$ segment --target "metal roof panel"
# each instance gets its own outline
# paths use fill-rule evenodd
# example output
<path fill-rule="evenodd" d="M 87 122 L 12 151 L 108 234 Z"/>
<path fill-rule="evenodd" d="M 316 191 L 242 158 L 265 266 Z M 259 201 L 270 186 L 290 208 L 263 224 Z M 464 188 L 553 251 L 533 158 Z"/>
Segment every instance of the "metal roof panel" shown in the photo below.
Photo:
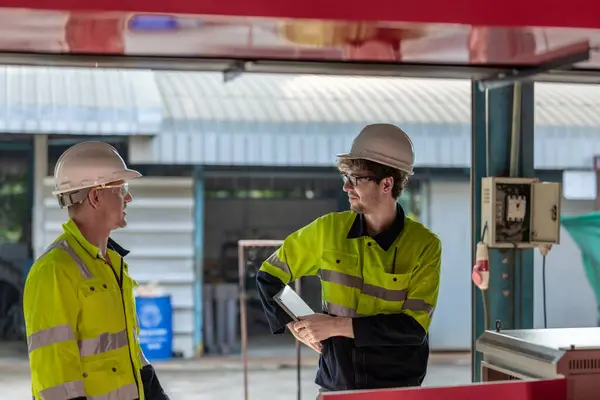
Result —
<path fill-rule="evenodd" d="M 152 72 L 109 69 L 57 68 L 0 66 L 0 132 L 15 133 L 48 133 L 130 135 L 159 133 L 162 121 L 162 101 Z"/>

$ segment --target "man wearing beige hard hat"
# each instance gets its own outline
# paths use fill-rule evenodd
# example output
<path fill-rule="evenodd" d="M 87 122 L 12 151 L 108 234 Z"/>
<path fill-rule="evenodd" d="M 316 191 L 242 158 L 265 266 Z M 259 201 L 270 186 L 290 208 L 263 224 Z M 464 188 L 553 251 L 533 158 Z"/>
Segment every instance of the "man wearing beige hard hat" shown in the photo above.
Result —
<path fill-rule="evenodd" d="M 126 207 L 133 200 L 126 181 L 142 176 L 139 172 L 129 169 L 114 147 L 102 142 L 83 142 L 70 147 L 61 155 L 54 170 L 55 188 L 53 194 L 57 197 L 60 208 L 67 208 L 69 219 L 63 226 L 63 231 L 34 263 L 26 281 L 23 300 L 32 382 L 32 399 L 59 400 L 111 399 L 136 400 L 169 400 L 156 376 L 153 368 L 145 358 L 139 342 L 139 328 L 136 313 L 133 290 L 136 284 L 129 274 L 124 257 L 129 253 L 110 238 L 111 231 L 127 226 Z"/>
<path fill-rule="evenodd" d="M 257 283 L 267 319 L 274 334 L 284 333 L 286 326 L 297 339 L 321 354 L 316 380 L 322 391 L 333 391 L 420 386 L 426 374 L 429 354 L 428 331 L 438 296 L 442 247 L 439 238 L 421 223 L 407 217 L 397 201 L 413 172 L 414 150 L 410 137 L 399 128 L 390 124 L 373 124 L 365 127 L 355 139 L 350 152 L 338 155 L 337 165 L 342 177 L 350 205 L 350 211 L 327 214 L 288 236 L 281 247 L 263 263 L 257 277 Z M 296 322 L 272 299 L 284 286 L 297 279 L 311 275 L 319 275 L 322 285 L 323 313 L 308 315 Z"/>

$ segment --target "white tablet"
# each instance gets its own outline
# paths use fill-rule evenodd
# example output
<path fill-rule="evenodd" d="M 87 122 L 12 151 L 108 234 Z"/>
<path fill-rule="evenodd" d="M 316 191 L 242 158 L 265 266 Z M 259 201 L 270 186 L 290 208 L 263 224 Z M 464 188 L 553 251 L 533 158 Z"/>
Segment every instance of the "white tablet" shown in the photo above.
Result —
<path fill-rule="evenodd" d="M 314 314 L 314 312 L 298 294 L 290 287 L 287 284 L 283 289 L 274 296 L 274 299 L 277 303 L 294 321 L 298 321 L 302 317 Z"/>

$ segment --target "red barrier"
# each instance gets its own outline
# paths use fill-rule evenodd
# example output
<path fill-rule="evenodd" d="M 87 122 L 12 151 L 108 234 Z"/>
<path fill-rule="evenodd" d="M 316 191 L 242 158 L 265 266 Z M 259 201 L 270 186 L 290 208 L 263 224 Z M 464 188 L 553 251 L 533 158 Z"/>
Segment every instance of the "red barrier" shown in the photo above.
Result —
<path fill-rule="evenodd" d="M 383 389 L 379 390 L 322 393 L 318 399 L 323 400 L 457 400 L 474 399 L 497 400 L 567 400 L 567 379 L 555 379 L 553 380 L 521 381 L 497 382 L 482 383 L 460 386 L 429 388 Z"/>

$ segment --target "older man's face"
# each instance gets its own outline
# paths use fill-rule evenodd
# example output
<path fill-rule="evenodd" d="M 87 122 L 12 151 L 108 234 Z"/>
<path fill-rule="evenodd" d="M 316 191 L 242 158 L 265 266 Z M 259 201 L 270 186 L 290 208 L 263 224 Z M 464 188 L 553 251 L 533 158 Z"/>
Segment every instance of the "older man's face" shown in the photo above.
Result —
<path fill-rule="evenodd" d="M 110 230 L 127 227 L 126 210 L 127 206 L 133 199 L 128 187 L 127 183 L 123 181 L 120 181 L 109 184 L 102 188 L 97 188 L 98 192 L 99 206 L 98 211 L 103 214 L 103 219 L 107 224 Z"/>

